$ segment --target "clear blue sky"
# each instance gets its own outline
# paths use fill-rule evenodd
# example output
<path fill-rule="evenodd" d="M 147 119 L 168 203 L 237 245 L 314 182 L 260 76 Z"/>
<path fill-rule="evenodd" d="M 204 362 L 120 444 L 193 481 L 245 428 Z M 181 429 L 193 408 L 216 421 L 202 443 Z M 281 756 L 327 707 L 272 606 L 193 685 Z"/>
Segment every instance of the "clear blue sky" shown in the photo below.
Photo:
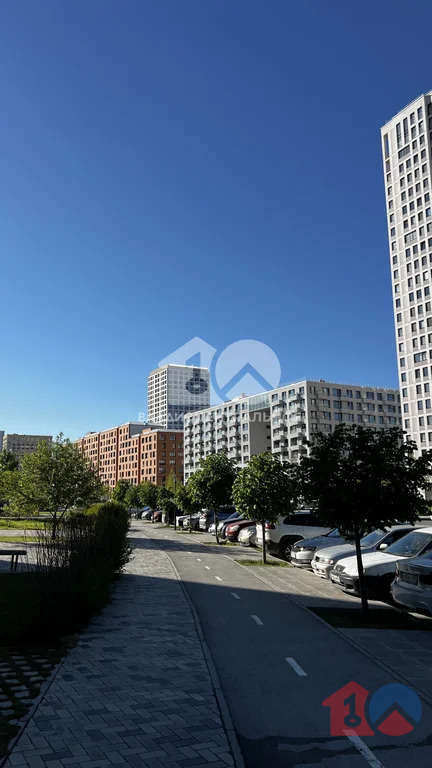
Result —
<path fill-rule="evenodd" d="M 134 419 L 146 408 L 146 378 L 160 359 L 197 334 L 219 350 L 241 338 L 257 339 L 271 345 L 281 360 L 283 381 L 307 376 L 388 386 L 397 384 L 379 130 L 384 121 L 421 93 L 432 88 L 430 35 L 432 16 L 431 2 L 319 0 L 152 0 L 3 0 L 0 10 L 1 174 L 0 195 L 1 317 L 0 427 L 9 431 L 78 434 Z"/>

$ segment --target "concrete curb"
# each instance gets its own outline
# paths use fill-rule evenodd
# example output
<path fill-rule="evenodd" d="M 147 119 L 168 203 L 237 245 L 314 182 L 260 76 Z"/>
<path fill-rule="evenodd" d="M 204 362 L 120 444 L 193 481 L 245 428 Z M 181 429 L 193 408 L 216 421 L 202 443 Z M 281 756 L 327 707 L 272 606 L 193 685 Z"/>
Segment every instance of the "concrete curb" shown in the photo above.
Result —
<path fill-rule="evenodd" d="M 237 565 L 242 568 L 273 589 L 281 594 L 288 600 L 305 611 L 310 615 L 318 622 L 322 624 L 352 647 L 360 652 L 366 657 L 402 683 L 416 691 L 420 697 L 424 699 L 432 706 L 432 696 L 424 691 L 420 688 L 384 662 L 374 656 L 357 641 L 346 635 L 337 628 L 329 624 L 323 619 L 294 597 L 288 594 L 273 584 L 262 576 L 254 572 L 253 567 L 245 566 L 238 562 L 232 557 L 223 553 L 223 556 L 229 559 Z"/>
<path fill-rule="evenodd" d="M 162 549 L 157 550 L 168 559 L 181 589 L 190 608 L 194 621 L 209 673 L 214 692 L 220 711 L 221 717 L 231 750 L 236 768 L 245 768 L 244 760 L 240 748 L 230 713 L 209 648 L 205 639 L 200 620 L 196 610 L 187 591 L 182 579 L 171 557 Z M 153 544 L 156 550 L 157 545 Z M 144 538 L 148 538 L 145 533 Z"/>

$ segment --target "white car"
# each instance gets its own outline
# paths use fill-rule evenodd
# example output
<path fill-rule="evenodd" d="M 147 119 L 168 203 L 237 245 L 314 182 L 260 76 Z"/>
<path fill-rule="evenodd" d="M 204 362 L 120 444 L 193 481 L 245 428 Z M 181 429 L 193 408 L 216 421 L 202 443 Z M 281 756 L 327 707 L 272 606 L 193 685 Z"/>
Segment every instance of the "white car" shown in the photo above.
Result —
<path fill-rule="evenodd" d="M 379 599 L 387 599 L 390 595 L 390 586 L 394 579 L 397 562 L 404 558 L 418 557 L 432 549 L 432 527 L 414 529 L 383 551 L 379 550 L 372 553 L 365 554 L 362 558 L 366 588 L 369 596 Z M 340 560 L 330 575 L 330 581 L 344 591 L 354 595 L 359 595 L 359 586 L 357 562 L 356 555 Z"/>
<path fill-rule="evenodd" d="M 276 524 L 270 523 L 265 523 L 265 535 L 266 547 L 271 554 L 278 555 L 284 559 L 289 560 L 291 556 L 291 548 L 294 543 L 304 539 L 326 534 L 332 529 L 323 526 L 321 521 L 317 518 L 313 512 L 305 509 L 306 510 L 299 510 L 285 517 L 280 517 Z M 262 526 L 257 524 L 257 546 L 262 548 Z"/>
<path fill-rule="evenodd" d="M 291 562 L 294 566 L 304 568 L 311 569 L 311 564 L 315 551 L 330 547 L 333 549 L 336 545 L 340 546 L 348 542 L 337 529 L 333 529 L 327 534 L 300 540 L 291 547 Z"/>
<path fill-rule="evenodd" d="M 311 563 L 311 566 L 314 573 L 322 578 L 330 579 L 330 572 L 335 569 L 336 563 L 342 559 L 355 554 L 355 544 L 351 541 L 341 545 L 331 547 L 327 547 L 323 550 L 317 549 Z M 360 541 L 362 553 L 367 553 L 385 549 L 389 546 L 397 541 L 413 529 L 413 525 L 405 524 L 392 526 L 385 531 L 380 529 L 375 530 L 364 536 Z"/>
<path fill-rule="evenodd" d="M 423 614 L 432 615 L 432 551 L 430 551 L 419 557 L 398 561 L 396 567 L 395 578 L 391 586 L 391 592 L 393 600 L 396 604 L 414 612 Z"/>

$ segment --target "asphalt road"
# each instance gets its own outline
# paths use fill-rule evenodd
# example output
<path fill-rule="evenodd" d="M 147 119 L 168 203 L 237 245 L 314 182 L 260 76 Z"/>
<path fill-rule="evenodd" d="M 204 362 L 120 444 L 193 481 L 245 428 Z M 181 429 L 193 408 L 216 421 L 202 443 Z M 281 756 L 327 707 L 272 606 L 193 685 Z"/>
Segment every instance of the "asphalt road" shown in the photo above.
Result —
<path fill-rule="evenodd" d="M 372 693 L 384 685 L 400 681 L 352 646 L 342 637 L 308 611 L 265 583 L 255 575 L 234 561 L 225 548 L 217 551 L 200 543 L 199 536 L 179 535 L 169 530 L 145 526 L 145 534 L 170 556 L 197 611 L 234 724 L 246 768 L 285 768 L 293 766 L 340 768 L 363 768 L 369 764 L 375 768 L 404 768 L 408 766 L 427 768 L 432 764 L 432 710 L 424 701 L 422 720 L 409 735 L 394 737 L 379 734 L 352 740 L 345 736 L 330 736 L 330 713 L 322 702 L 352 680 Z"/>

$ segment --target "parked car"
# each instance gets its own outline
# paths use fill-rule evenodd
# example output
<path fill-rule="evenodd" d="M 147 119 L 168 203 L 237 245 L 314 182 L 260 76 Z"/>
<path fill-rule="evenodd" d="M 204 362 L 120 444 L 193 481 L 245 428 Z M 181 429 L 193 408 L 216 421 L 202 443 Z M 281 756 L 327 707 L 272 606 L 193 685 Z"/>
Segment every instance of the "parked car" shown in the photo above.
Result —
<path fill-rule="evenodd" d="M 347 540 L 337 529 L 333 529 L 328 533 L 320 536 L 304 539 L 294 544 L 291 549 L 291 561 L 295 566 L 305 568 L 311 569 L 311 562 L 316 551 L 339 544 L 344 544 Z"/>
<path fill-rule="evenodd" d="M 315 553 L 311 563 L 312 571 L 320 577 L 330 579 L 330 574 L 340 560 L 355 554 L 355 546 L 353 541 L 347 541 L 345 544 L 324 549 L 324 551 L 318 549 Z M 364 554 L 386 548 L 383 545 L 389 546 L 397 541 L 403 536 L 415 528 L 411 525 L 405 524 L 392 526 L 385 530 L 377 529 L 364 536 L 360 541 L 361 549 Z"/>
<path fill-rule="evenodd" d="M 246 547 L 251 546 L 256 547 L 257 535 L 257 529 L 256 525 L 251 525 L 241 529 L 238 536 L 238 541 L 240 545 Z"/>
<path fill-rule="evenodd" d="M 143 519 L 147 520 L 151 520 L 153 515 L 153 511 L 152 509 L 148 509 L 147 511 L 143 513 L 142 518 Z"/>
<path fill-rule="evenodd" d="M 162 521 L 162 517 L 163 511 L 160 509 L 158 509 L 153 512 L 153 518 L 152 516 L 153 522 L 160 522 Z"/>
<path fill-rule="evenodd" d="M 225 534 L 227 539 L 232 542 L 236 542 L 242 529 L 250 527 L 253 521 L 240 518 L 238 520 L 230 523 L 226 526 Z"/>
<path fill-rule="evenodd" d="M 395 578 L 391 586 L 391 594 L 394 601 L 397 605 L 414 612 L 432 616 L 432 551 L 428 551 L 420 557 L 408 558 L 405 560 L 400 560 L 396 563 Z"/>
<path fill-rule="evenodd" d="M 219 523 L 218 528 L 218 532 L 219 536 L 223 539 L 227 538 L 227 530 L 228 526 L 235 522 L 242 520 L 240 513 L 235 512 L 227 518 Z"/>
<path fill-rule="evenodd" d="M 199 530 L 209 530 L 209 526 L 213 524 L 214 520 L 214 512 L 207 510 L 203 510 L 200 515 L 199 524 Z M 222 523 L 228 519 L 235 511 L 233 507 L 229 507 L 219 511 L 217 515 L 218 519 L 218 522 Z"/>
<path fill-rule="evenodd" d="M 177 526 L 186 529 L 190 527 L 194 530 L 199 530 L 200 513 L 199 513 L 191 515 L 188 514 L 177 517 Z M 190 523 L 190 518 L 191 520 L 191 526 Z"/>
<path fill-rule="evenodd" d="M 413 558 L 432 550 L 432 527 L 426 528 L 415 528 L 389 547 L 385 543 L 381 543 L 381 548 L 377 551 L 365 554 L 362 558 L 367 592 L 369 596 L 379 599 L 388 599 L 390 595 L 390 588 L 395 576 L 396 563 L 405 558 Z M 357 561 L 355 555 L 347 558 L 342 559 L 330 573 L 330 578 L 333 583 L 344 591 L 359 596 L 359 587 Z"/>
<path fill-rule="evenodd" d="M 280 517 L 276 524 L 270 523 L 265 523 L 265 538 L 268 551 L 285 559 L 289 560 L 291 556 L 291 549 L 294 544 L 299 541 L 314 536 L 319 536 L 327 533 L 332 529 L 323 526 L 320 520 L 314 515 L 312 510 L 299 510 L 285 517 Z M 262 548 L 262 526 L 257 524 L 257 545 Z"/>

